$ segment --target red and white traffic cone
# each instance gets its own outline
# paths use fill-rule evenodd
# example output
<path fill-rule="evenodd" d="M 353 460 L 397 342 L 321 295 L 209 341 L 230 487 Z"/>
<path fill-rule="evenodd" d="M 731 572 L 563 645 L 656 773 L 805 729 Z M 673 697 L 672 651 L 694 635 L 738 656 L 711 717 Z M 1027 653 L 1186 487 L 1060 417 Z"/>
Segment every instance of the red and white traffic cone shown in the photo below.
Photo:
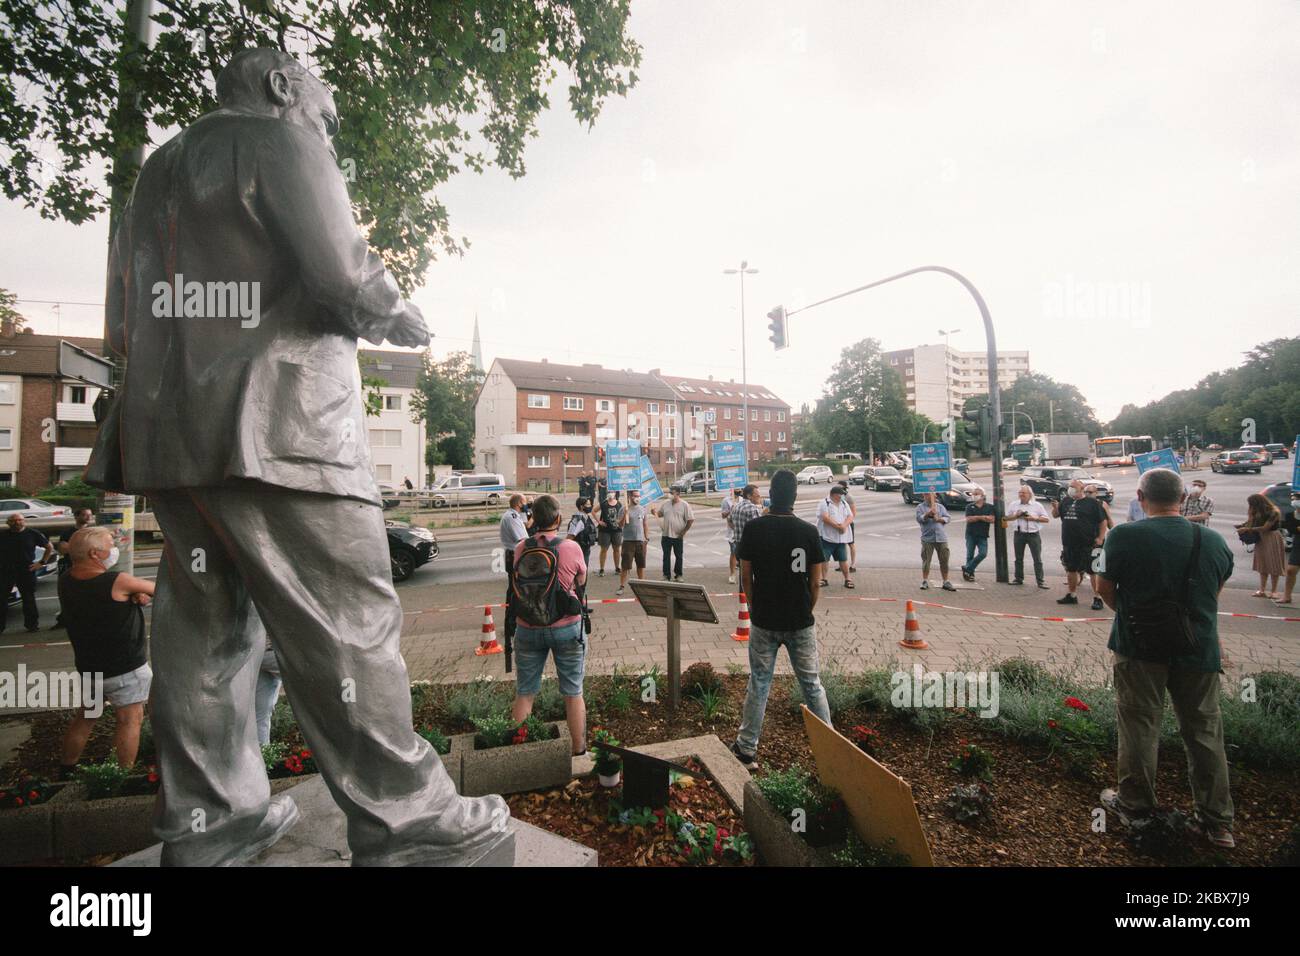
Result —
<path fill-rule="evenodd" d="M 475 649 L 475 656 L 481 656 L 503 653 L 504 649 L 498 642 L 495 635 L 495 626 L 490 605 L 484 607 L 484 621 L 482 627 L 482 637 L 479 648 Z"/>
<path fill-rule="evenodd" d="M 739 642 L 747 642 L 750 638 L 750 618 L 746 594 L 742 590 L 739 594 L 739 602 L 738 621 L 735 633 L 732 634 L 732 639 Z"/>
<path fill-rule="evenodd" d="M 919 621 L 916 614 L 912 600 L 907 600 L 906 605 L 906 612 L 904 638 L 899 645 L 908 649 L 925 649 L 930 646 L 920 636 Z"/>

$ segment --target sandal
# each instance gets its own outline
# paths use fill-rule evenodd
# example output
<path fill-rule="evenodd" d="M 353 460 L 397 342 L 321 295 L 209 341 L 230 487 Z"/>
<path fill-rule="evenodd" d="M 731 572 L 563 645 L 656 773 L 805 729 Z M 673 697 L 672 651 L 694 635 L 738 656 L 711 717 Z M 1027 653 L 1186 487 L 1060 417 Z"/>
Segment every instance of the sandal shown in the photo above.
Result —
<path fill-rule="evenodd" d="M 1266 593 L 1262 591 L 1257 591 L 1252 594 L 1252 597 L 1263 598 L 1267 597 Z"/>
<path fill-rule="evenodd" d="M 854 583 L 850 580 L 846 580 L 844 586 L 849 589 L 854 589 L 855 587 Z"/>
<path fill-rule="evenodd" d="M 829 584 L 828 580 L 824 579 L 823 578 L 820 582 L 820 587 L 825 587 Z"/>

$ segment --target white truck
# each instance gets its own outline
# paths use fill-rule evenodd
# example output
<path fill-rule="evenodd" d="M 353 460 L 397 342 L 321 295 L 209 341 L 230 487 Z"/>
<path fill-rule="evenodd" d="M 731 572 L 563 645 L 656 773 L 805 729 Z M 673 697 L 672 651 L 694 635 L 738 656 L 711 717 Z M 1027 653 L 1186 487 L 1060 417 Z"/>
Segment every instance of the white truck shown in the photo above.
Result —
<path fill-rule="evenodd" d="M 1019 435 L 1011 445 L 1012 457 L 1016 458 L 1022 468 L 1057 463 L 1066 463 L 1076 466 L 1082 466 L 1090 460 L 1093 451 L 1089 437 L 1086 433 L 1038 433 Z"/>

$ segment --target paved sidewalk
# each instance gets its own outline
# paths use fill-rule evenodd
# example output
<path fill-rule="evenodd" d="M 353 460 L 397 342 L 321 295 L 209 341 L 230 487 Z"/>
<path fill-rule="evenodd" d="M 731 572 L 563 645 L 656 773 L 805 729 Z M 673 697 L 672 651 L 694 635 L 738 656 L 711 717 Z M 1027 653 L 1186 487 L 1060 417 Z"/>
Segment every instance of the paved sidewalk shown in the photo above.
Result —
<path fill-rule="evenodd" d="M 1110 673 L 1109 653 L 1105 649 L 1112 613 L 1090 611 L 1087 591 L 1081 605 L 1062 607 L 1054 602 L 1065 591 L 1063 582 L 1051 577 L 1052 590 L 997 585 L 988 575 L 954 593 L 918 589 L 919 574 L 909 571 L 872 569 L 855 574 L 856 590 L 846 590 L 838 579 L 825 589 L 817 611 L 818 640 L 823 663 L 833 659 L 849 670 L 917 661 L 929 669 L 968 669 L 1020 655 L 1099 681 Z M 456 682 L 487 674 L 506 679 L 503 655 L 473 656 L 480 638 L 484 604 L 502 601 L 505 581 L 405 589 L 400 592 L 407 611 L 401 646 L 413 679 Z M 1272 616 L 1278 620 L 1221 617 L 1219 627 L 1231 677 L 1266 669 L 1282 669 L 1300 673 L 1300 621 L 1282 621 L 1282 616 L 1300 617 L 1294 609 L 1279 609 L 1242 589 L 1228 588 L 1221 601 L 1221 611 Z M 664 620 L 647 618 L 634 600 L 596 605 L 588 653 L 588 673 L 610 673 L 614 668 L 640 670 L 667 663 Z M 692 573 L 689 581 L 706 585 L 721 620 L 718 625 L 682 623 L 682 667 L 696 661 L 747 669 L 746 645 L 731 640 L 737 618 L 737 600 L 723 570 Z M 928 651 L 909 651 L 900 647 L 906 600 L 914 599 Z M 593 578 L 589 592 L 593 602 L 613 598 L 618 578 Z M 1067 619 L 1062 621 L 993 616 L 988 612 Z M 492 610 L 500 640 L 504 617 L 499 607 Z M 778 672 L 789 673 L 787 657 L 779 656 Z"/>

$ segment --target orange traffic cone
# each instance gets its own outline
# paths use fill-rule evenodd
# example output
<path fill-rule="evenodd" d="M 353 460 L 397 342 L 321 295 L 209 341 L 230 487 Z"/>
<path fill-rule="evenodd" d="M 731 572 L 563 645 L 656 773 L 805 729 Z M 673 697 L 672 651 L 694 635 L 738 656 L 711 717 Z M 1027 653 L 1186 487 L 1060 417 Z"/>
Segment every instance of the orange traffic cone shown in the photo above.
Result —
<path fill-rule="evenodd" d="M 482 627 L 483 636 L 480 643 L 480 647 L 475 650 L 475 656 L 481 656 L 502 653 L 504 649 L 498 642 L 495 636 L 495 628 L 490 605 L 484 607 L 485 618 Z"/>
<path fill-rule="evenodd" d="M 916 614 L 912 600 L 908 600 L 906 604 L 906 612 L 904 638 L 899 645 L 908 649 L 925 649 L 930 646 L 920 636 L 919 621 Z"/>
<path fill-rule="evenodd" d="M 732 639 L 739 642 L 747 642 L 750 638 L 750 617 L 748 607 L 747 598 L 743 591 L 739 593 L 739 601 L 738 622 L 736 630 L 732 635 Z"/>

